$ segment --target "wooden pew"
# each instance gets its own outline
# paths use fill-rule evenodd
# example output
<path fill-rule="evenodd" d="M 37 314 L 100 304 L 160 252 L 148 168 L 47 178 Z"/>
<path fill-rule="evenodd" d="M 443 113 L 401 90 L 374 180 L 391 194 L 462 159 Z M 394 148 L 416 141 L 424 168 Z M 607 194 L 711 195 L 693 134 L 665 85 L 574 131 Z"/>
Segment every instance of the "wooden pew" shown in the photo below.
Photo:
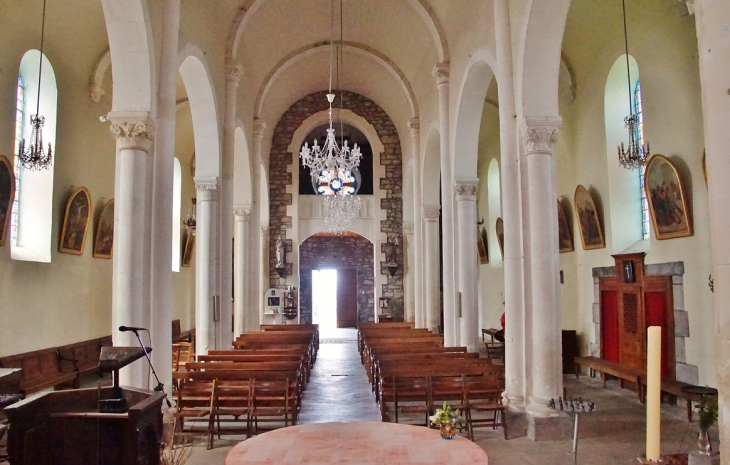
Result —
<path fill-rule="evenodd" d="M 75 373 L 76 377 L 74 384 L 75 389 L 79 387 L 81 376 L 92 373 L 99 374 L 98 368 L 100 353 L 102 345 L 106 342 L 106 338 L 96 338 L 90 340 L 62 346 L 58 348 L 58 354 L 61 371 L 67 373 Z"/>
<path fill-rule="evenodd" d="M 72 385 L 75 383 L 77 376 L 75 372 L 63 372 L 61 369 L 60 360 L 58 356 L 58 349 L 54 347 L 0 358 L 0 365 L 4 368 L 22 368 L 22 379 L 20 383 L 20 390 L 22 395 L 27 396 L 34 393 L 51 387 L 55 389 L 65 384 Z"/>
<path fill-rule="evenodd" d="M 643 379 L 646 375 L 645 371 L 633 368 L 596 357 L 589 356 L 587 357 L 575 357 L 574 361 L 576 365 L 585 366 L 589 368 L 591 377 L 595 376 L 596 371 L 601 372 L 601 379 L 605 388 L 607 375 L 613 376 L 620 379 L 621 387 L 624 387 L 624 381 L 629 381 L 636 384 L 639 402 L 643 402 Z M 580 370 L 576 368 L 575 374 L 577 379 Z"/>

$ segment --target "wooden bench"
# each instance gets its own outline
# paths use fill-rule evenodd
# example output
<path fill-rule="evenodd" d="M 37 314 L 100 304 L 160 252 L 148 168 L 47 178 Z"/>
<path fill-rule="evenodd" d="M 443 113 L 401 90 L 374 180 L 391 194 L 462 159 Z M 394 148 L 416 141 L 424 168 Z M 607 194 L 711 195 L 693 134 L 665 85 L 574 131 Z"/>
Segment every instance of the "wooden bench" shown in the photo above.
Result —
<path fill-rule="evenodd" d="M 576 367 L 575 374 L 578 378 L 580 370 L 576 366 L 585 366 L 589 368 L 590 376 L 594 377 L 596 371 L 601 372 L 601 378 L 605 389 L 607 375 L 615 377 L 619 379 L 623 389 L 625 380 L 634 383 L 637 388 L 639 402 L 644 402 L 643 392 L 644 394 L 643 384 L 643 380 L 646 375 L 644 371 L 633 368 L 606 360 L 596 357 L 588 356 L 586 357 L 575 357 L 574 360 Z"/>
<path fill-rule="evenodd" d="M 691 423 L 693 416 L 693 402 L 697 403 L 706 402 L 713 402 L 717 403 L 717 396 L 703 396 L 702 394 L 690 392 L 685 392 L 683 388 L 698 387 L 694 385 L 675 380 L 663 379 L 661 381 L 661 392 L 669 395 L 671 399 L 670 400 L 673 405 L 676 405 L 678 397 L 679 398 L 686 400 L 687 418 Z"/>
<path fill-rule="evenodd" d="M 57 348 L 54 347 L 5 357 L 0 359 L 0 366 L 4 368 L 22 368 L 22 379 L 20 383 L 20 392 L 25 396 L 41 391 L 48 388 L 56 388 L 66 384 L 70 385 L 74 385 L 77 379 L 77 374 L 74 372 L 62 372 Z"/>
<path fill-rule="evenodd" d="M 58 348 L 60 363 L 62 372 L 77 373 L 76 385 L 78 386 L 80 376 L 93 373 L 99 374 L 98 366 L 101 348 L 105 345 L 111 345 L 110 337 L 104 337 L 62 346 Z"/>
<path fill-rule="evenodd" d="M 190 329 L 186 331 L 181 331 L 181 324 L 179 318 L 172 321 L 172 343 L 187 342 L 193 344 L 195 343 L 195 328 Z"/>

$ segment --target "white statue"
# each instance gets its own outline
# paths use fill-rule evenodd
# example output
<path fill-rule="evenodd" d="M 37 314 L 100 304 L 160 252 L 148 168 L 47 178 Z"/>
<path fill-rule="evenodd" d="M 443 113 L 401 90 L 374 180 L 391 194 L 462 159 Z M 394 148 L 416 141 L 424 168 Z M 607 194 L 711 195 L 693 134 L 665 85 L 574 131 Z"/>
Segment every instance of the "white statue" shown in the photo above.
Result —
<path fill-rule="evenodd" d="M 286 255 L 285 244 L 283 240 L 282 236 L 278 236 L 275 246 L 276 250 L 276 263 L 275 268 L 286 268 Z"/>

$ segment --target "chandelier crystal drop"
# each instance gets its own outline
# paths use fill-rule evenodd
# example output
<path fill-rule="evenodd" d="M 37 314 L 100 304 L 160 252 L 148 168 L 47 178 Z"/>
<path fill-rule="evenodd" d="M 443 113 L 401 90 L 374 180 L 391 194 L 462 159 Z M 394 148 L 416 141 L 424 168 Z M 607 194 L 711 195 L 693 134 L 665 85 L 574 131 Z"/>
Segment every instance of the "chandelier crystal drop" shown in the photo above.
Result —
<path fill-rule="evenodd" d="M 324 201 L 325 224 L 329 232 L 338 236 L 345 234 L 350 228 L 352 224 L 357 217 L 362 206 L 362 202 L 359 196 L 347 195 L 326 195 Z"/>
<path fill-rule="evenodd" d="M 47 169 L 51 167 L 52 163 L 52 150 L 50 142 L 46 153 L 43 148 L 43 139 L 42 134 L 45 118 L 40 115 L 41 79 L 42 75 L 43 51 L 45 24 L 46 0 L 44 0 L 43 7 L 41 41 L 39 59 L 39 68 L 36 115 L 31 115 L 31 131 L 30 146 L 26 147 L 25 139 L 21 139 L 18 145 L 18 159 L 23 168 L 31 171 Z"/>
<path fill-rule="evenodd" d="M 641 138 L 640 137 L 641 123 L 638 115 L 634 111 L 629 59 L 625 1 L 626 0 L 622 0 L 623 24 L 624 29 L 625 49 L 630 113 L 625 119 L 625 125 L 628 130 L 629 140 L 627 148 L 622 141 L 618 148 L 618 156 L 620 165 L 627 169 L 637 169 L 646 164 L 650 154 L 650 148 L 648 143 L 640 145 Z"/>

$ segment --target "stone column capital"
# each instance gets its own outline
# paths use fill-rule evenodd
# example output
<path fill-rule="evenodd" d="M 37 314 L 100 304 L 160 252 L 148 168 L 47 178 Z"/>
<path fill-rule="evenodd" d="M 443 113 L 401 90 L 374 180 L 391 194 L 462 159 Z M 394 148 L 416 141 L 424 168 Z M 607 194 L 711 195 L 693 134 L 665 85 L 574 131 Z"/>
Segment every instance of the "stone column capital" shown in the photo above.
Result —
<path fill-rule="evenodd" d="M 266 237 L 268 234 L 269 225 L 261 225 L 260 228 L 260 234 L 262 238 Z"/>
<path fill-rule="evenodd" d="M 520 126 L 520 133 L 525 150 L 526 155 L 537 153 L 553 153 L 555 143 L 558 141 L 560 134 L 560 127 L 562 124 L 562 118 L 558 117 L 525 117 Z"/>
<path fill-rule="evenodd" d="M 420 122 L 419 118 L 413 118 L 409 119 L 407 124 L 408 128 L 410 131 L 411 136 L 418 136 L 420 133 Z"/>
<path fill-rule="evenodd" d="M 218 177 L 213 177 L 197 176 L 194 178 L 195 188 L 196 188 L 199 202 L 217 200 L 219 195 L 218 188 Z"/>
<path fill-rule="evenodd" d="M 243 67 L 239 64 L 232 60 L 226 60 L 225 65 L 225 75 L 227 81 L 232 81 L 238 83 L 243 74 Z"/>
<path fill-rule="evenodd" d="M 466 200 L 475 201 L 478 190 L 478 185 L 479 181 L 478 178 L 472 178 L 466 179 L 462 178 L 458 178 L 454 180 L 454 184 L 453 189 L 455 197 L 459 200 Z"/>
<path fill-rule="evenodd" d="M 148 112 L 113 112 L 108 115 L 108 118 L 111 122 L 110 131 L 116 140 L 120 149 L 136 149 L 148 152 L 152 146 L 154 139 L 154 124 Z"/>
<path fill-rule="evenodd" d="M 265 129 L 266 129 L 266 123 L 263 121 L 257 118 L 255 118 L 253 122 L 253 133 L 254 137 L 261 139 L 263 137 Z"/>
<path fill-rule="evenodd" d="M 443 62 L 436 64 L 432 71 L 432 75 L 436 82 L 437 87 L 440 87 L 444 85 L 448 85 L 449 81 L 450 71 L 450 66 L 449 62 Z"/>
<path fill-rule="evenodd" d="M 403 226 L 403 234 L 406 235 L 413 235 L 415 230 L 414 225 L 415 224 L 408 222 L 410 223 L 404 223 Z"/>
<path fill-rule="evenodd" d="M 245 221 L 245 222 L 249 221 L 251 217 L 252 207 L 249 203 L 248 205 L 239 205 L 233 207 L 233 211 L 236 221 Z"/>
<path fill-rule="evenodd" d="M 425 221 L 429 222 L 438 220 L 441 206 L 435 205 L 424 205 L 423 208 L 423 216 Z"/>

